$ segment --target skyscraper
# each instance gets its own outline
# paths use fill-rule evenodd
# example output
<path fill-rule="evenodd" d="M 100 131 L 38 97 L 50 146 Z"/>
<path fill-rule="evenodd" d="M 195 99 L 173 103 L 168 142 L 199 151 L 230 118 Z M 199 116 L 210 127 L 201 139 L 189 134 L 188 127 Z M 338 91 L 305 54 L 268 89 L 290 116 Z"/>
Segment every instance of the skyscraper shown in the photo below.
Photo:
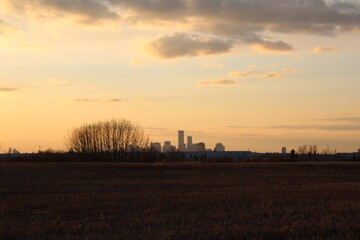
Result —
<path fill-rule="evenodd" d="M 183 130 L 179 130 L 178 133 L 178 151 L 184 151 L 186 150 L 186 146 L 184 142 L 184 132 Z"/>
<path fill-rule="evenodd" d="M 187 151 L 191 151 L 193 143 L 192 142 L 192 136 L 188 136 L 187 139 Z"/>

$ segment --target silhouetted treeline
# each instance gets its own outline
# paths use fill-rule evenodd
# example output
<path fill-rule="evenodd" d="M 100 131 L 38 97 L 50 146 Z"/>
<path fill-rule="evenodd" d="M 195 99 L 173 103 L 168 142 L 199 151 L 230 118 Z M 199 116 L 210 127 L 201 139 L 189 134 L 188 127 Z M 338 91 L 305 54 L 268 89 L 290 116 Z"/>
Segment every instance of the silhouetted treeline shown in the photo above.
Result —
<path fill-rule="evenodd" d="M 202 157 L 186 158 L 184 154 L 180 152 L 166 153 L 155 152 L 147 150 L 148 151 L 138 151 L 111 153 L 113 152 L 91 153 L 62 152 L 48 151 L 30 154 L 8 155 L 0 155 L 0 161 L 5 162 L 160 162 L 164 161 L 168 162 L 177 161 L 213 162 L 318 162 L 341 161 L 360 161 L 360 154 L 334 154 L 330 155 L 324 154 L 311 155 L 307 154 L 300 155 L 296 154 L 295 155 L 269 154 L 259 154 L 251 158 L 237 159 L 229 157 L 216 157 L 211 158 L 207 157 Z"/>
<path fill-rule="evenodd" d="M 17 162 L 153 162 L 159 159 L 158 153 L 152 152 L 123 152 L 114 154 L 109 152 L 97 153 L 84 153 L 68 152 L 64 153 L 60 152 L 51 152 L 53 153 L 45 152 L 38 153 L 19 155 L 15 155 L 3 156 L 0 161 Z"/>
<path fill-rule="evenodd" d="M 89 124 L 85 124 L 70 131 L 65 141 L 65 143 L 69 150 L 77 153 L 90 154 L 104 154 L 108 157 L 108 153 L 112 153 L 116 156 L 123 155 L 128 158 L 128 152 L 139 152 L 149 148 L 149 137 L 145 134 L 144 129 L 137 124 L 135 124 L 128 120 L 124 119 L 112 119 L 114 120 L 100 121 Z"/>

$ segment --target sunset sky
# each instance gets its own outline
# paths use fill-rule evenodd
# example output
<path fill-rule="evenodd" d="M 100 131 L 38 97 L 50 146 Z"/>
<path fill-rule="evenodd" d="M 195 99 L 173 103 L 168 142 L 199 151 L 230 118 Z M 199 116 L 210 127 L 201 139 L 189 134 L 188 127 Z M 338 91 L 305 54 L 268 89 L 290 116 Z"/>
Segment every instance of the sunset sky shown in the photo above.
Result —
<path fill-rule="evenodd" d="M 304 144 L 317 144 L 320 150 L 328 145 L 339 152 L 355 152 L 360 146 L 360 1 L 312 0 L 0 0 L 0 153 L 11 147 L 23 152 L 34 152 L 41 148 L 65 149 L 64 138 L 68 130 L 84 123 L 115 118 L 125 118 L 143 126 L 155 142 L 169 140 L 177 146 L 177 130 L 182 129 L 186 135 L 192 135 L 194 142 L 204 141 L 208 148 L 213 148 L 217 142 L 222 142 L 227 150 L 278 151 L 285 145 L 289 150 Z"/>

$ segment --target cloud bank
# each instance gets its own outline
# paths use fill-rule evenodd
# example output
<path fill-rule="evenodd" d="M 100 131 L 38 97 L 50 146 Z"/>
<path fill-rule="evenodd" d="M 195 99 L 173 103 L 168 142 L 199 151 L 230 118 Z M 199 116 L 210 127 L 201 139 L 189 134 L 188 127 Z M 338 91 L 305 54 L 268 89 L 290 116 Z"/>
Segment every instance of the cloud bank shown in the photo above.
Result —
<path fill-rule="evenodd" d="M 233 86 L 240 85 L 240 83 L 236 81 L 227 79 L 220 79 L 218 80 L 209 80 L 201 81 L 196 84 L 198 86 L 207 86 L 211 85 L 216 86 Z"/>
<path fill-rule="evenodd" d="M 175 0 L 24 0 L 20 1 L 4 0 L 17 15 L 25 14 L 32 16 L 37 15 L 42 17 L 63 18 L 74 17 L 77 22 L 84 24 L 98 24 L 104 21 L 112 21 L 118 23 L 137 25 L 142 24 L 150 25 L 157 29 L 163 22 L 170 26 L 174 26 L 176 32 L 188 32 L 163 36 L 152 41 L 150 45 L 158 56 L 166 58 L 172 58 L 184 56 L 196 56 L 223 53 L 229 51 L 237 44 L 244 44 L 253 46 L 255 50 L 268 53 L 288 53 L 295 50 L 294 46 L 280 39 L 273 39 L 267 35 L 274 33 L 300 34 L 334 36 L 347 32 L 360 32 L 360 1 L 320 0 Z M 327 50 L 323 48 L 315 51 L 323 52 Z M 189 33 L 198 35 L 195 39 Z"/>

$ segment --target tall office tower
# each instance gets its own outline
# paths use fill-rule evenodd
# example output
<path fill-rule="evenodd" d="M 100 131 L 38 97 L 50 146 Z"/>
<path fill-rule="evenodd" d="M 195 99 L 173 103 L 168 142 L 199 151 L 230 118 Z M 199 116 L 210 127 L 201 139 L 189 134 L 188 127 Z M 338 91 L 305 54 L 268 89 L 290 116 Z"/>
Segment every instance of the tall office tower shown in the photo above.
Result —
<path fill-rule="evenodd" d="M 191 151 L 193 143 L 192 142 L 192 136 L 188 136 L 187 139 L 187 150 L 190 151 Z"/>
<path fill-rule="evenodd" d="M 184 141 L 184 132 L 183 130 L 179 130 L 178 133 L 178 151 L 185 151 L 186 149 L 186 147 Z"/>

